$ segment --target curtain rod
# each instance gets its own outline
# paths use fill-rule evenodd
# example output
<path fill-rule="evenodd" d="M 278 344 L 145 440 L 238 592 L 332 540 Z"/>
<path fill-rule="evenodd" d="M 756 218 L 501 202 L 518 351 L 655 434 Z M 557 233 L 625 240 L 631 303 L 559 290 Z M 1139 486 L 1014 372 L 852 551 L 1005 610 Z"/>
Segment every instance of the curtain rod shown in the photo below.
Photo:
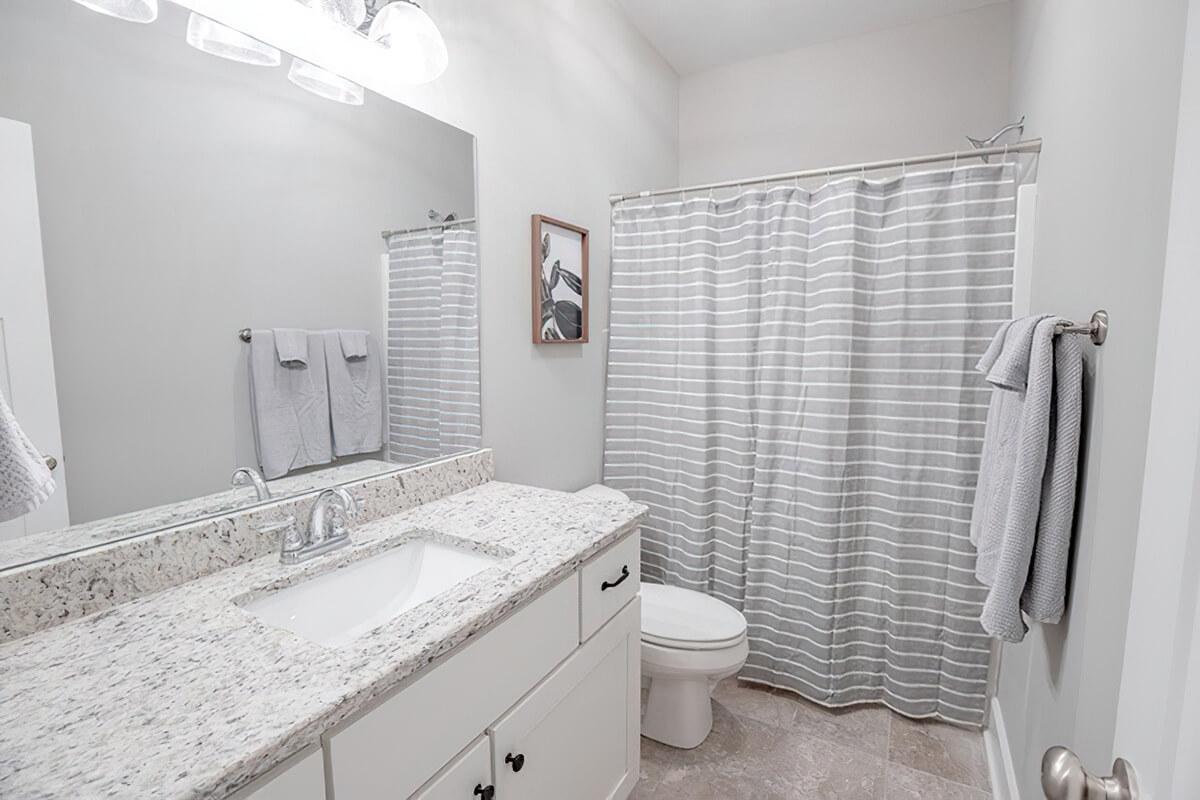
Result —
<path fill-rule="evenodd" d="M 447 222 L 427 226 L 395 230 L 386 230 L 381 232 L 381 235 L 385 240 L 395 235 L 400 235 L 435 230 L 462 224 L 468 224 L 476 222 L 476 217 L 457 219 Z"/>
<path fill-rule="evenodd" d="M 883 169 L 979 158 L 986 158 L 990 156 L 1026 153 L 1041 153 L 1042 139 L 1036 138 L 1002 146 L 993 146 L 962 151 L 845 165 L 705 184 L 666 189 L 610 195 L 610 204 L 629 199 L 646 198 L 674 194 L 681 194 L 699 191 L 819 177 L 824 177 Z"/>

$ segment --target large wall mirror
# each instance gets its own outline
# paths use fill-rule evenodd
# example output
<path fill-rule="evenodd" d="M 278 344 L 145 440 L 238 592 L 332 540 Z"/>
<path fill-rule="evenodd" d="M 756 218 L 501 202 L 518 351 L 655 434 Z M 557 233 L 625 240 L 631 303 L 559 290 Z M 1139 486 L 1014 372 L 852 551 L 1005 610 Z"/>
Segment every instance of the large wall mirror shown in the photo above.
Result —
<path fill-rule="evenodd" d="M 204 43 L 204 31 L 184 8 L 164 2 L 154 24 L 134 25 L 97 14 L 70 0 L 5 0 L 0 13 L 0 305 L 0 392 L 32 442 L 54 460 L 55 494 L 31 513 L 0 523 L 0 569 L 258 502 L 263 486 L 230 484 L 237 468 L 260 472 L 277 498 L 479 447 L 480 441 L 474 137 L 266 47 L 239 55 L 268 62 L 259 66 L 215 56 L 187 43 Z"/>

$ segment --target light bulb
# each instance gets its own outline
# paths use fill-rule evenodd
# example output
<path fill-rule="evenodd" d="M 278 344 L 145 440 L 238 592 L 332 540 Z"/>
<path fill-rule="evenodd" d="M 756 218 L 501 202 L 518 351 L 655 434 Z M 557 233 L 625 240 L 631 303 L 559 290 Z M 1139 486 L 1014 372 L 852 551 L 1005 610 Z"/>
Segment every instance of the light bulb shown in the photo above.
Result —
<path fill-rule="evenodd" d="M 281 55 L 278 49 L 259 41 L 236 30 L 207 18 L 193 12 L 189 18 L 186 37 L 188 44 L 206 53 L 247 64 L 263 66 L 278 66 L 281 62 Z"/>
<path fill-rule="evenodd" d="M 128 21 L 142 23 L 150 23 L 156 20 L 158 15 L 158 0 L 74 0 L 80 5 L 103 14 Z"/>
<path fill-rule="evenodd" d="M 396 0 L 379 11 L 372 22 L 368 35 L 370 40 L 387 49 L 400 81 L 415 84 L 426 83 L 439 77 L 448 66 L 448 54 L 445 42 L 435 23 L 423 9 L 409 0 Z"/>
<path fill-rule="evenodd" d="M 288 77 L 291 82 L 321 97 L 350 105 L 362 105 L 364 101 L 364 91 L 362 87 L 335 74 L 298 58 L 293 58 Z"/>

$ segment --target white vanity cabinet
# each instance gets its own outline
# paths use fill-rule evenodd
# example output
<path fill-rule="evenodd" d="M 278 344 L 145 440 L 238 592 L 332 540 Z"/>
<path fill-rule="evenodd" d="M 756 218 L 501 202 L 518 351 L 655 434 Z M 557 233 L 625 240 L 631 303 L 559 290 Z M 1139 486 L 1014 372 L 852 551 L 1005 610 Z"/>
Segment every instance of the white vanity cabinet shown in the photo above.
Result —
<path fill-rule="evenodd" d="M 638 598 L 639 535 L 635 531 L 486 633 L 440 660 L 410 683 L 324 736 L 328 800 L 564 800 L 626 800 L 639 775 L 640 693 L 640 604 Z"/>
<path fill-rule="evenodd" d="M 639 776 L 640 690 L 640 604 L 633 602 L 491 728 L 496 798 L 603 800 L 628 797 Z"/>

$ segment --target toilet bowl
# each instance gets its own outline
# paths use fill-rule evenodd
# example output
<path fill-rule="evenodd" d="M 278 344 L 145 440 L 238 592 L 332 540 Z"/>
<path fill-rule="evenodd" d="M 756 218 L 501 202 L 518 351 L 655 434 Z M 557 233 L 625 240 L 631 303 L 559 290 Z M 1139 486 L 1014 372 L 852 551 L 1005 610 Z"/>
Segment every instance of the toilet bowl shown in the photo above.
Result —
<path fill-rule="evenodd" d="M 748 655 L 747 624 L 743 615 L 730 605 L 700 592 L 656 584 L 642 583 L 640 587 L 642 611 L 641 656 L 643 685 L 648 678 L 649 690 L 642 722 L 642 735 L 673 747 L 689 749 L 699 746 L 712 730 L 711 691 L 718 681 L 739 672 Z M 630 500 L 623 492 L 597 483 L 576 492 L 579 496 L 595 500 Z"/>
<path fill-rule="evenodd" d="M 641 587 L 642 603 L 642 635 L 641 652 L 643 677 L 649 679 L 649 690 L 642 722 L 642 735 L 677 748 L 691 749 L 698 746 L 706 739 L 712 728 L 711 690 L 719 680 L 736 673 L 745 663 L 748 652 L 745 617 L 733 607 L 708 595 L 682 588 L 643 583 Z"/>

